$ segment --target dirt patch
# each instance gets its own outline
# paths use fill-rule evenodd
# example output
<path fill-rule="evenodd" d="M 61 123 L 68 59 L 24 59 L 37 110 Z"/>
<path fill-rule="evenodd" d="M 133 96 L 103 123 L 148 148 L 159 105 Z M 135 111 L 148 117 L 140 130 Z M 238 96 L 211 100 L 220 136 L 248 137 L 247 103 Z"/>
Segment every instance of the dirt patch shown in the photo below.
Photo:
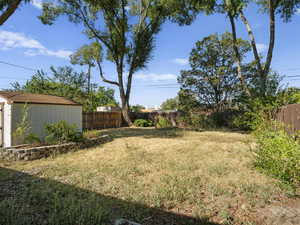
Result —
<path fill-rule="evenodd" d="M 287 202 L 283 202 L 279 204 L 273 205 L 271 205 L 261 210 L 258 215 L 260 219 L 262 224 L 269 225 L 300 225 L 300 198 L 299 198 L 292 201 Z"/>

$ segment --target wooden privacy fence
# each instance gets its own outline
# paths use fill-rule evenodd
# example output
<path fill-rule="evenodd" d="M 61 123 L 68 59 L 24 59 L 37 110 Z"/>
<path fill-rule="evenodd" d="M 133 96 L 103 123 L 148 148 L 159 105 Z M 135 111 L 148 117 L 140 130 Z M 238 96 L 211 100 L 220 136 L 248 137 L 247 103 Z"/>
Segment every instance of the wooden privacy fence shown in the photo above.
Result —
<path fill-rule="evenodd" d="M 117 128 L 121 127 L 122 123 L 122 116 L 121 112 L 91 112 L 89 113 L 83 113 L 82 118 L 83 129 L 91 130 L 94 129 L 116 128 Z"/>
<path fill-rule="evenodd" d="M 295 132 L 300 130 L 300 104 L 292 104 L 284 106 L 280 109 L 276 116 L 276 119 L 281 122 L 285 124 L 287 129 L 289 133 L 295 133 Z"/>

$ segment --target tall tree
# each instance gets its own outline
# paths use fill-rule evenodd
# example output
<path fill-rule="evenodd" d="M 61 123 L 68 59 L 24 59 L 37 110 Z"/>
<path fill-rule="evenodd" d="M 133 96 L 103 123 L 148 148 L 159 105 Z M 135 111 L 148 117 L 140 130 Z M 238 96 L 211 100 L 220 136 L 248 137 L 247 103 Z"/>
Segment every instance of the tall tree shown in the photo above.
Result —
<path fill-rule="evenodd" d="M 16 10 L 21 4 L 22 2 L 26 3 L 30 1 L 31 0 L 1 0 L 0 3 L 0 26 L 4 24 L 9 18 Z"/>
<path fill-rule="evenodd" d="M 224 13 L 229 19 L 233 36 L 233 41 L 232 46 L 234 50 L 235 61 L 237 65 L 239 79 L 245 92 L 249 97 L 251 94 L 246 84 L 245 77 L 242 71 L 241 54 L 238 50 L 237 41 L 236 21 L 239 17 L 247 30 L 255 61 L 256 73 L 252 75 L 260 77 L 260 83 L 259 88 L 262 95 L 265 95 L 268 75 L 270 73 L 276 37 L 276 15 L 278 15 L 282 18 L 284 22 L 288 22 L 300 6 L 300 0 L 185 0 L 186 4 L 190 4 L 191 11 L 189 15 L 195 15 L 195 12 L 205 12 L 209 14 L 218 13 Z M 259 11 L 268 14 L 269 32 L 269 44 L 265 61 L 260 55 L 257 46 L 255 36 L 249 21 L 244 13 L 250 3 L 259 5 Z M 196 17 L 189 17 L 186 21 L 190 23 L 190 19 Z M 164 1 L 172 2 L 176 0 L 165 0 Z M 172 17 L 177 19 L 176 14 Z M 175 6 L 173 10 L 177 10 Z M 179 21 L 180 25 L 183 22 Z M 185 16 L 186 12 L 183 13 Z"/>
<path fill-rule="evenodd" d="M 192 50 L 189 58 L 191 69 L 189 70 L 182 71 L 178 82 L 181 83 L 181 92 L 188 96 L 194 96 L 199 105 L 216 111 L 220 111 L 229 106 L 229 104 L 240 92 L 240 87 L 237 76 L 237 69 L 234 63 L 235 60 L 232 47 L 232 35 L 229 33 L 225 33 L 221 36 L 215 35 L 211 35 L 196 43 L 196 46 Z M 237 41 L 239 51 L 242 58 L 250 49 L 249 42 L 239 39 Z"/>
<path fill-rule="evenodd" d="M 106 58 L 115 64 L 116 76 L 111 75 L 109 80 L 105 75 L 101 63 L 98 65 L 101 78 L 105 82 L 114 85 L 118 87 L 121 101 L 122 113 L 124 118 L 129 125 L 132 125 L 129 115 L 129 105 L 133 76 L 138 70 L 145 68 L 151 58 L 151 54 L 154 48 L 155 35 L 160 31 L 161 26 L 165 19 L 166 11 L 164 7 L 160 4 L 158 0 L 134 0 L 130 1 L 126 0 L 67 0 L 69 1 L 58 0 L 55 4 L 46 2 L 43 6 L 43 12 L 40 18 L 43 23 L 48 24 L 52 24 L 59 15 L 67 15 L 70 21 L 74 23 L 80 23 L 84 25 L 85 29 L 85 33 L 88 37 L 97 41 L 102 45 L 103 49 L 106 53 Z"/>

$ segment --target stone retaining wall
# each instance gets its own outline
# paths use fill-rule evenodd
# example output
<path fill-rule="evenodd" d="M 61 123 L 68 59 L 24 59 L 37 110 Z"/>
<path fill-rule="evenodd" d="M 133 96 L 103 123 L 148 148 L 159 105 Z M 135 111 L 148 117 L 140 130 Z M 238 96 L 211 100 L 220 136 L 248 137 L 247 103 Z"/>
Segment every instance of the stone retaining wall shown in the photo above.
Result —
<path fill-rule="evenodd" d="M 56 145 L 44 146 L 28 148 L 19 148 L 13 147 L 0 149 L 0 159 L 15 161 L 22 160 L 28 161 L 33 160 L 49 157 L 49 156 L 54 155 L 66 153 L 68 152 L 91 147 L 111 141 L 112 139 L 110 136 L 106 135 L 100 137 L 89 139 L 83 142 L 79 143 L 68 143 Z"/>

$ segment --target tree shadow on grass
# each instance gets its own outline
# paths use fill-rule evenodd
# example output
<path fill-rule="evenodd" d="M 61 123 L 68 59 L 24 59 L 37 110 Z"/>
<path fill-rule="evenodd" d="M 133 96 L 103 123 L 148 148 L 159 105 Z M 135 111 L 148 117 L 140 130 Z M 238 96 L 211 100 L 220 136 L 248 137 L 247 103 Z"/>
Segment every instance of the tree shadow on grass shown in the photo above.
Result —
<path fill-rule="evenodd" d="M 104 225 L 114 224 L 115 219 L 122 218 L 135 221 L 144 225 L 218 225 L 218 224 L 210 222 L 205 218 L 196 218 L 180 215 L 157 208 L 151 208 L 145 205 L 118 199 L 112 196 L 107 196 L 67 184 L 52 180 L 33 176 L 22 172 L 0 167 L 0 224 L 7 225 L 33 225 L 37 224 L 50 225 Z"/>

